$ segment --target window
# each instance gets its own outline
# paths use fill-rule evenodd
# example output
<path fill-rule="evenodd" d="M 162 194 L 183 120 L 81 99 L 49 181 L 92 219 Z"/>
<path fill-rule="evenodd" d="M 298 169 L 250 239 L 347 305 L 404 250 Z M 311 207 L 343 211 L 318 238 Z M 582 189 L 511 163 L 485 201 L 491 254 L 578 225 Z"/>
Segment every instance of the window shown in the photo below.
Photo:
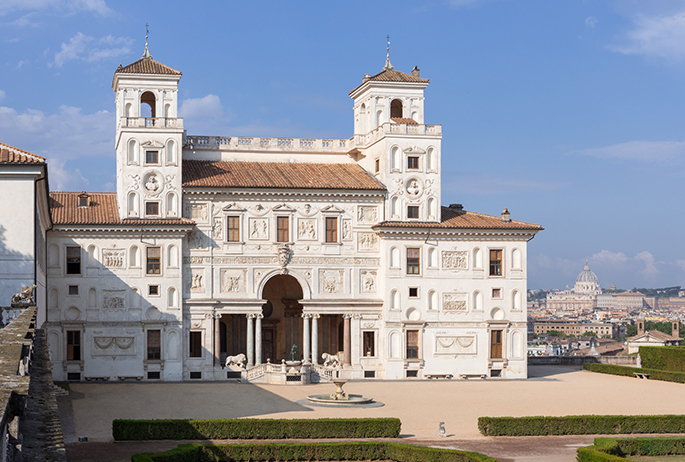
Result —
<path fill-rule="evenodd" d="M 420 248 L 407 248 L 407 274 L 420 274 Z"/>
<path fill-rule="evenodd" d="M 502 297 L 502 289 L 500 288 L 493 288 L 492 291 L 492 298 L 495 299 L 501 299 Z"/>
<path fill-rule="evenodd" d="M 160 261 L 160 247 L 147 247 L 147 274 L 160 274 L 160 269 L 161 268 Z"/>
<path fill-rule="evenodd" d="M 146 163 L 149 164 L 157 164 L 158 162 L 158 151 L 147 151 L 146 154 Z"/>
<path fill-rule="evenodd" d="M 491 331 L 491 358 L 502 358 L 502 330 Z"/>
<path fill-rule="evenodd" d="M 290 240 L 289 235 L 290 237 L 289 228 L 289 217 L 277 217 L 277 242 L 289 242 Z"/>
<path fill-rule="evenodd" d="M 159 285 L 150 285 L 149 288 L 149 295 L 152 296 L 159 296 Z"/>
<path fill-rule="evenodd" d="M 67 247 L 66 260 L 66 274 L 81 274 L 81 247 Z"/>
<path fill-rule="evenodd" d="M 375 357 L 375 333 L 371 331 L 367 331 L 363 333 L 363 352 L 364 356 L 369 357 Z"/>
<path fill-rule="evenodd" d="M 88 205 L 88 197 L 86 196 L 79 196 L 78 200 L 79 200 L 78 206 L 81 207 L 87 207 Z"/>
<path fill-rule="evenodd" d="M 190 347 L 189 356 L 193 358 L 197 358 L 202 357 L 202 333 L 198 331 L 190 331 L 189 345 Z"/>
<path fill-rule="evenodd" d="M 67 331 L 67 361 L 78 361 L 81 359 L 80 340 L 80 331 Z"/>
<path fill-rule="evenodd" d="M 417 156 L 408 156 L 407 161 L 407 168 L 410 169 L 419 169 L 419 157 Z"/>
<path fill-rule="evenodd" d="M 418 356 L 419 342 L 418 340 L 419 334 L 418 330 L 408 330 L 406 333 L 406 337 L 407 341 L 406 346 L 406 359 L 418 359 L 419 355 Z"/>
<path fill-rule="evenodd" d="M 490 270 L 489 274 L 492 276 L 502 276 L 502 250 L 490 250 Z"/>
<path fill-rule="evenodd" d="M 375 173 L 379 173 L 380 171 L 380 159 L 375 159 L 375 168 L 374 166 Z"/>
<path fill-rule="evenodd" d="M 69 285 L 68 288 L 68 295 L 79 295 L 79 286 L 77 285 Z"/>
<path fill-rule="evenodd" d="M 240 242 L 240 217 L 236 216 L 228 216 L 227 219 L 227 242 Z"/>
<path fill-rule="evenodd" d="M 146 202 L 146 215 L 152 215 L 156 216 L 159 215 L 159 203 L 157 202 Z"/>
<path fill-rule="evenodd" d="M 326 242 L 330 243 L 334 243 L 338 241 L 337 238 L 337 217 L 326 217 L 325 221 L 326 223 Z"/>
<path fill-rule="evenodd" d="M 410 219 L 418 219 L 419 217 L 419 206 L 408 206 L 407 211 L 407 218 Z"/>
<path fill-rule="evenodd" d="M 409 290 L 409 297 L 414 298 L 418 297 L 418 288 L 416 287 L 410 287 Z"/>
<path fill-rule="evenodd" d="M 147 334 L 147 360 L 161 360 L 161 349 L 160 330 L 149 330 Z"/>

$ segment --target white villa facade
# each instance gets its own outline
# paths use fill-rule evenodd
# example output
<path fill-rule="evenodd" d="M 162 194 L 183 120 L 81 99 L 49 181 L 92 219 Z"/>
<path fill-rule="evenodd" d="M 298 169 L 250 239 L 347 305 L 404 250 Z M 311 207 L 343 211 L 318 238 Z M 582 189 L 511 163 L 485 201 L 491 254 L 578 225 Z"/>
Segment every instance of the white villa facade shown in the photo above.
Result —
<path fill-rule="evenodd" d="M 388 61 L 380 73 L 368 76 L 349 94 L 354 102 L 354 135 L 348 139 L 310 139 L 189 136 L 177 111 L 180 72 L 153 60 L 146 51 L 142 59 L 115 71 L 113 85 L 116 98 L 117 193 L 51 193 L 52 229 L 47 232 L 47 327 L 55 380 L 225 380 L 237 378 L 266 381 L 272 372 L 301 376 L 306 372 L 359 379 L 526 377 L 526 279 L 527 243 L 542 227 L 511 219 L 507 210 L 497 217 L 466 211 L 458 204 L 441 208 L 441 125 L 424 125 L 424 90 L 429 83 L 415 68 L 409 75 L 395 70 Z M 245 354 L 245 369 L 224 366 L 227 357 Z M 323 365 L 322 353 L 337 356 L 341 362 Z M 284 360 L 304 360 L 302 368 L 286 368 Z"/>

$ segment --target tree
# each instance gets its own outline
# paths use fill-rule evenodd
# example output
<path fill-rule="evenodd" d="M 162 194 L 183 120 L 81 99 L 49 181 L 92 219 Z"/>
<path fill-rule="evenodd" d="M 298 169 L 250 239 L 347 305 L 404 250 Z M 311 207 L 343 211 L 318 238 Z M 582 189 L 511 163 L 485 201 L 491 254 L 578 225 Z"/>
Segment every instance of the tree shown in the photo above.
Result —
<path fill-rule="evenodd" d="M 547 333 L 548 337 L 565 337 L 565 333 L 555 330 L 549 330 Z"/>
<path fill-rule="evenodd" d="M 626 337 L 631 337 L 637 335 L 637 326 L 635 325 L 627 325 L 626 328 Z"/>
<path fill-rule="evenodd" d="M 582 334 L 582 337 L 592 337 L 596 338 L 598 337 L 596 333 L 591 331 L 587 331 Z"/>

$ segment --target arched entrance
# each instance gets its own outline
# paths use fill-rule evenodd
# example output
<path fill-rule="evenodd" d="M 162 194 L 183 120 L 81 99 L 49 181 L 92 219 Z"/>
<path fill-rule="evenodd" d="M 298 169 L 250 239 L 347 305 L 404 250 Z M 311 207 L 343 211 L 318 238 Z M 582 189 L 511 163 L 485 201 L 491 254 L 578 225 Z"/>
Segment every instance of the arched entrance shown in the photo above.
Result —
<path fill-rule="evenodd" d="M 262 298 L 266 301 L 262 308 L 262 355 L 265 360 L 269 359 L 273 362 L 278 362 L 282 359 L 290 359 L 290 351 L 293 345 L 297 345 L 297 354 L 296 359 L 300 359 L 302 352 L 302 306 L 299 302 L 303 297 L 302 288 L 296 278 L 290 275 L 276 275 L 268 280 L 262 291 Z"/>

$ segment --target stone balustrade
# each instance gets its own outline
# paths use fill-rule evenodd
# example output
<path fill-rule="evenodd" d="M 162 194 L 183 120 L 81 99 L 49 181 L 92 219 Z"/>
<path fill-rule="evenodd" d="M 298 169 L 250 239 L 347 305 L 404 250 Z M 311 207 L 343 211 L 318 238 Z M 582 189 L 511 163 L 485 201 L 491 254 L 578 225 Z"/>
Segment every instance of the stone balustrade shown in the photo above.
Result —
<path fill-rule="evenodd" d="M 387 135 L 434 136 L 441 136 L 441 125 L 405 124 L 386 123 L 365 135 L 356 135 L 348 139 L 321 139 L 287 138 L 232 137 L 208 136 L 185 136 L 185 147 L 189 149 L 202 150 L 245 151 L 276 151 L 280 152 L 287 151 L 299 152 L 346 153 L 356 147 L 366 146 Z"/>
<path fill-rule="evenodd" d="M 120 126 L 127 127 L 152 128 L 150 129 L 161 128 L 183 128 L 183 118 L 163 118 L 159 117 L 155 118 L 149 117 L 122 117 L 119 123 Z"/>

